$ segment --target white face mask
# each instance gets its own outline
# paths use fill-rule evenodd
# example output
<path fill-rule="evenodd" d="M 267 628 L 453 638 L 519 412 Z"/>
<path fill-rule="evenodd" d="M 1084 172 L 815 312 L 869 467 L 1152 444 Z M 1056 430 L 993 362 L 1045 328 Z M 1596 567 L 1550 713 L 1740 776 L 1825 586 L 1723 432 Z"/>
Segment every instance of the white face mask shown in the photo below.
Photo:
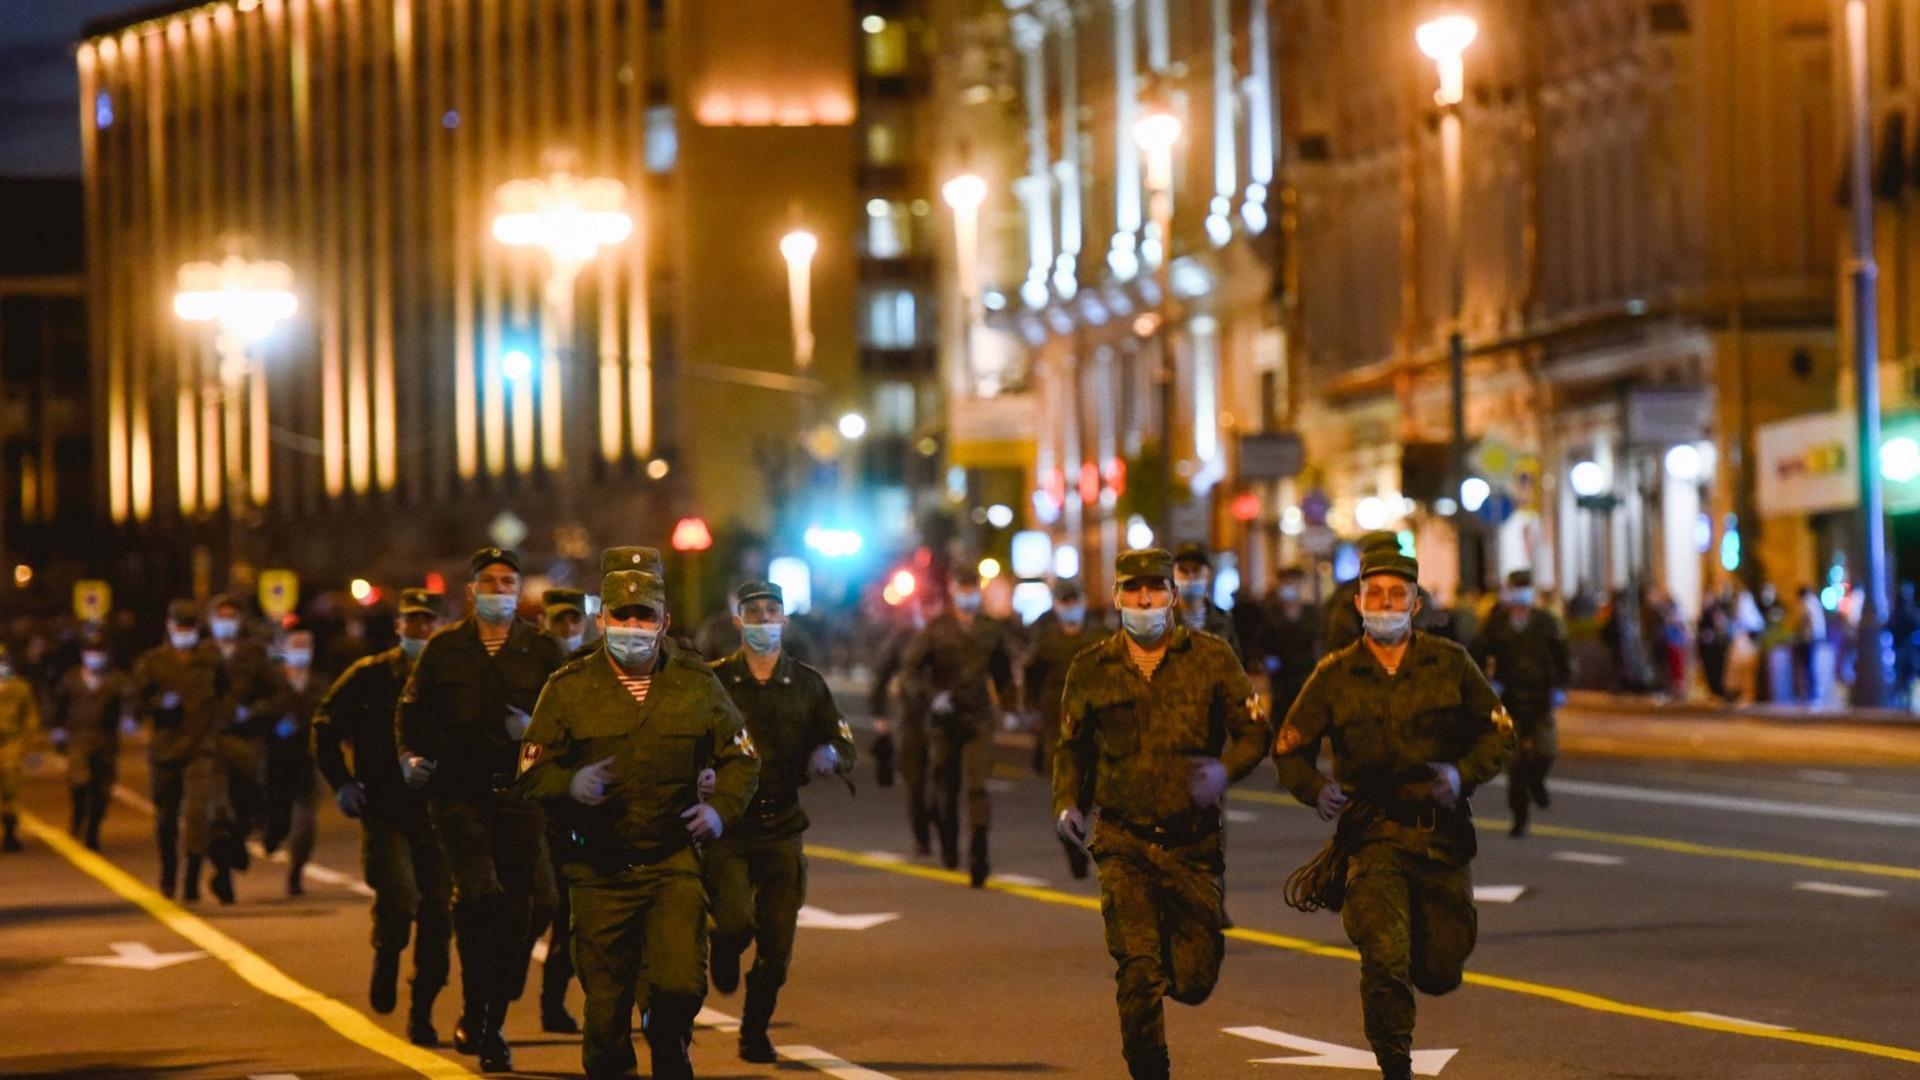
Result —
<path fill-rule="evenodd" d="M 289 667 L 299 669 L 306 669 L 311 665 L 312 653 L 310 649 L 283 651 L 283 662 Z"/>
<path fill-rule="evenodd" d="M 1279 590 L 1279 598 L 1284 603 L 1293 603 L 1299 601 L 1299 589 L 1292 587 L 1284 587 Z"/>
<path fill-rule="evenodd" d="M 1535 597 L 1534 590 L 1530 588 L 1515 588 L 1510 591 L 1509 600 L 1512 605 L 1522 607 L 1532 607 Z"/>
<path fill-rule="evenodd" d="M 557 639 L 566 653 L 570 654 L 578 650 L 584 643 L 585 637 L 584 630 L 582 633 Z"/>
<path fill-rule="evenodd" d="M 980 592 L 968 590 L 954 593 L 952 599 L 954 608 L 960 612 L 970 614 L 977 613 L 981 606 L 982 598 Z"/>
<path fill-rule="evenodd" d="M 1205 576 L 1189 578 L 1182 578 L 1177 584 L 1181 599 L 1185 602 L 1190 604 L 1202 602 L 1206 598 L 1208 586 L 1208 581 Z"/>
<path fill-rule="evenodd" d="M 496 626 L 510 622 L 514 617 L 518 604 L 518 597 L 510 594 L 475 594 L 475 612 L 482 621 Z"/>
<path fill-rule="evenodd" d="M 97 651 L 86 651 L 81 654 L 82 665 L 89 671 L 97 673 L 106 669 L 109 657 L 106 653 Z"/>
<path fill-rule="evenodd" d="M 1362 614 L 1364 629 L 1368 637 L 1381 644 L 1389 645 L 1398 643 L 1406 638 L 1410 632 L 1412 615 L 1410 611 L 1400 612 L 1371 612 Z"/>
<path fill-rule="evenodd" d="M 209 624 L 212 637 L 218 642 L 229 642 L 236 639 L 239 631 L 239 620 L 235 618 L 217 616 L 210 619 Z"/>
<path fill-rule="evenodd" d="M 644 665 L 652 660 L 657 649 L 659 630 L 650 629 L 609 626 L 605 628 L 605 646 L 610 657 L 623 667 L 634 668 Z"/>
<path fill-rule="evenodd" d="M 181 650 L 191 650 L 198 644 L 198 633 L 194 630 L 169 629 L 167 633 L 170 644 L 175 648 Z"/>
<path fill-rule="evenodd" d="M 1170 620 L 1170 607 L 1146 608 L 1122 607 L 1120 611 L 1122 624 L 1125 630 L 1136 642 L 1147 644 L 1157 641 L 1167 632 Z"/>
<path fill-rule="evenodd" d="M 404 655 L 410 660 L 418 657 L 427 643 L 427 639 L 406 637 L 400 637 L 399 643 Z"/>
<path fill-rule="evenodd" d="M 764 655 L 777 650 L 782 642 L 783 626 L 777 623 L 747 623 L 742 626 L 743 640 L 749 649 L 758 654 Z"/>
<path fill-rule="evenodd" d="M 1070 627 L 1076 628 L 1084 624 L 1086 613 L 1085 604 L 1072 604 L 1055 607 L 1056 614 L 1062 623 Z"/>

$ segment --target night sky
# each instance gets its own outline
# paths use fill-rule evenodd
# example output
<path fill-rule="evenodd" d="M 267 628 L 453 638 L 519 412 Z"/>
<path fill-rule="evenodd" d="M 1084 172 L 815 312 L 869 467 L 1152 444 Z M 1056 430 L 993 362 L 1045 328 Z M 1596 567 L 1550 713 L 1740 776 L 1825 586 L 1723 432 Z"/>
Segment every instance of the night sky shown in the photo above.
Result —
<path fill-rule="evenodd" d="M 84 24 L 102 17 L 154 7 L 154 0 L 0 0 L 0 176 L 78 176 L 81 167 L 77 117 L 77 78 L 73 50 Z"/>

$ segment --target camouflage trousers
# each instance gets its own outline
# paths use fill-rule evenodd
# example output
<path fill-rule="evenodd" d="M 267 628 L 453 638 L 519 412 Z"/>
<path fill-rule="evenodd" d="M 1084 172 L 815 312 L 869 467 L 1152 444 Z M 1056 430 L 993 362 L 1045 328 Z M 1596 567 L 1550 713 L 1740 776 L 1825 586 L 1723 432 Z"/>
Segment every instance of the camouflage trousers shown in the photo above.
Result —
<path fill-rule="evenodd" d="M 1415 1013 L 1414 990 L 1437 996 L 1457 988 L 1478 932 L 1468 865 L 1439 861 L 1390 841 L 1364 844 L 1350 859 L 1342 917 L 1346 932 L 1361 954 L 1360 988 L 1366 1034 L 1383 1071 L 1390 1073 L 1410 1063 Z"/>
<path fill-rule="evenodd" d="M 1167 1061 L 1163 1001 L 1167 997 L 1186 1005 L 1202 1004 L 1214 989 L 1224 952 L 1222 921 L 1224 882 L 1223 842 L 1220 833 L 1191 845 L 1163 846 L 1143 840 L 1106 821 L 1098 821 L 1090 844 L 1098 869 L 1106 942 L 1116 965 L 1117 999 L 1124 1056 L 1137 1075 L 1150 1075 Z"/>

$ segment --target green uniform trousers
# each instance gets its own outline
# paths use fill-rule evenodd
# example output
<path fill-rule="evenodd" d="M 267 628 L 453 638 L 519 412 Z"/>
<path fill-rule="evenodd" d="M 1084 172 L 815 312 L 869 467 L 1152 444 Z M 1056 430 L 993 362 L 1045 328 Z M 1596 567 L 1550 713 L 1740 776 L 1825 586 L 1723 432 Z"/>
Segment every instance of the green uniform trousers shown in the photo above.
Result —
<path fill-rule="evenodd" d="M 556 900 L 552 868 L 544 846 L 544 817 L 536 805 L 505 791 L 475 798 L 436 798 L 430 803 L 431 820 L 456 887 L 453 920 L 461 963 L 464 1005 L 470 1015 L 480 1008 L 518 999 L 524 989 L 533 944 L 550 919 Z"/>
<path fill-rule="evenodd" d="M 1224 952 L 1222 918 L 1224 889 L 1222 840 L 1219 834 L 1188 844 L 1167 847 L 1143 840 L 1106 821 L 1098 821 L 1090 844 L 1097 866 L 1107 947 L 1116 964 L 1117 999 L 1124 1056 L 1138 1070 L 1166 1060 L 1163 999 L 1168 998 L 1193 1006 L 1205 1001 L 1215 986 Z"/>
<path fill-rule="evenodd" d="M 930 845 L 930 804 L 927 792 L 929 753 L 926 717 L 910 713 L 901 717 L 897 726 L 898 764 L 905 790 L 911 832 L 918 846 L 924 849 Z"/>
<path fill-rule="evenodd" d="M 1558 753 L 1557 722 L 1551 711 L 1532 714 L 1513 713 L 1517 740 L 1507 764 L 1508 789 L 1507 800 L 1510 808 L 1519 820 L 1524 821 L 1531 804 L 1547 805 L 1546 779 Z"/>
<path fill-rule="evenodd" d="M 990 827 L 990 803 L 987 783 L 992 769 L 993 734 L 991 722 L 934 717 L 928 723 L 928 752 L 933 781 L 933 816 L 951 836 L 956 835 L 959 821 L 959 804 L 963 791 L 967 809 L 967 823 L 974 830 Z"/>
<path fill-rule="evenodd" d="M 801 835 L 780 839 L 762 839 L 730 830 L 705 851 L 705 873 L 713 905 L 713 933 L 715 947 L 743 948 L 751 940 L 756 948 L 754 964 L 745 979 L 750 990 L 772 991 L 784 986 L 793 951 L 799 909 L 804 904 L 807 867 Z"/>
<path fill-rule="evenodd" d="M 155 829 L 164 873 L 175 862 L 177 847 L 183 831 L 187 855 L 208 855 L 215 836 L 216 824 L 230 821 L 232 814 L 228 793 L 228 775 L 224 759 L 216 752 L 206 752 L 183 761 L 167 762 L 149 761 L 150 796 L 155 806 Z"/>
<path fill-rule="evenodd" d="M 414 940 L 412 987 L 415 1000 L 430 1000 L 447 981 L 450 966 L 449 946 L 452 933 L 451 910 L 453 887 L 451 873 L 424 813 L 391 817 L 372 813 L 362 818 L 362 861 L 364 878 L 375 893 L 372 909 L 372 944 L 376 951 L 398 953 Z"/>
<path fill-rule="evenodd" d="M 1360 984 L 1365 1032 L 1383 1070 L 1390 1071 L 1410 1063 L 1415 1013 L 1414 989 L 1433 995 L 1445 994 L 1460 985 L 1463 966 L 1477 939 L 1477 918 L 1468 866 L 1440 862 L 1390 841 L 1367 843 L 1351 856 L 1342 916 L 1346 932 L 1361 954 Z"/>
<path fill-rule="evenodd" d="M 619 1076 L 635 1065 L 631 1027 L 637 994 L 654 1010 L 671 1010 L 689 1024 L 706 996 L 708 896 L 703 884 L 700 855 L 687 848 L 653 864 L 598 872 L 578 863 L 569 867 L 574 967 L 585 997 L 583 1065 L 588 1077 Z"/>

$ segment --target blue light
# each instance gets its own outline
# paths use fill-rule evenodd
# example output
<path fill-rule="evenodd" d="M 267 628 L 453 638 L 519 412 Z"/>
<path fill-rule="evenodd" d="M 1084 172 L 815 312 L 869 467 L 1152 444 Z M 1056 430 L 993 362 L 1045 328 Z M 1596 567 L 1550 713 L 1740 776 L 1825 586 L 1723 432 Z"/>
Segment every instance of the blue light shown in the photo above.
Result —
<path fill-rule="evenodd" d="M 111 126 L 114 121 L 115 117 L 111 92 L 104 90 L 99 90 L 96 95 L 94 104 L 96 128 L 105 129 Z"/>
<path fill-rule="evenodd" d="M 848 558 L 859 553 L 864 544 L 862 536 L 854 529 L 828 528 L 815 525 L 808 528 L 803 535 L 803 541 L 808 548 L 828 559 Z"/>
<path fill-rule="evenodd" d="M 1737 571 L 1741 564 L 1741 541 L 1736 518 L 1732 515 L 1728 515 L 1720 544 L 1720 562 L 1723 569 L 1729 572 Z"/>
<path fill-rule="evenodd" d="M 461 117 L 459 111 L 450 109 L 443 114 L 442 121 L 443 128 L 450 130 L 457 129 L 461 123 Z"/>

